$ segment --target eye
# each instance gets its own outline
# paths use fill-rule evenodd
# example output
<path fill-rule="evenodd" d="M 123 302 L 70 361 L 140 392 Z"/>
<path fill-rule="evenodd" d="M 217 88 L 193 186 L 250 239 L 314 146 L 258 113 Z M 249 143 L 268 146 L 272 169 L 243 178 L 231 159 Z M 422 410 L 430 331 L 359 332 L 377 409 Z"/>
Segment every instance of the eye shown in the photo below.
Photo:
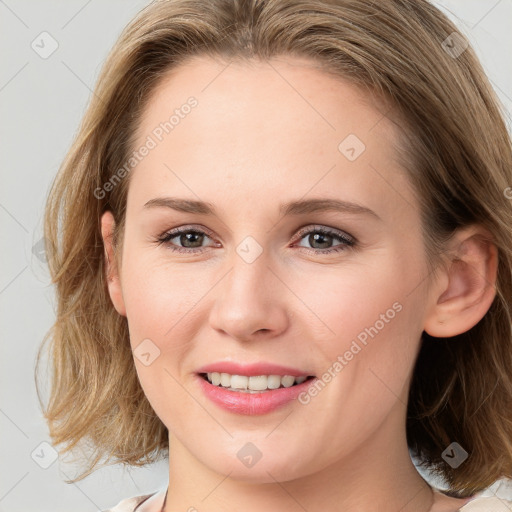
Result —
<path fill-rule="evenodd" d="M 202 252 L 201 247 L 205 237 L 209 238 L 208 233 L 200 229 L 192 229 L 189 227 L 184 227 L 182 228 L 178 228 L 165 233 L 158 238 L 159 245 L 162 244 L 168 245 L 170 249 L 177 252 L 192 253 Z M 182 245 L 180 246 L 171 242 L 171 241 L 175 239 Z"/>
<path fill-rule="evenodd" d="M 321 226 L 313 226 L 313 228 L 304 229 L 299 231 L 300 241 L 304 240 L 313 246 L 311 249 L 307 247 L 299 246 L 304 248 L 310 252 L 317 254 L 320 253 L 322 254 L 334 252 L 340 252 L 346 250 L 355 246 L 356 241 L 352 236 L 337 230 L 335 230 Z M 334 240 L 341 242 L 336 247 L 329 246 Z M 314 247 L 316 245 L 320 245 L 320 247 Z"/>
<path fill-rule="evenodd" d="M 312 248 L 305 247 L 301 245 L 297 246 L 315 254 L 323 254 L 333 252 L 340 252 L 356 246 L 356 240 L 351 236 L 343 232 L 331 229 L 321 226 L 314 226 L 307 229 L 303 229 L 299 231 L 300 241 L 306 241 L 313 246 Z M 163 233 L 156 241 L 158 245 L 165 244 L 173 251 L 185 253 L 198 253 L 204 251 L 203 243 L 206 238 L 211 238 L 211 233 L 202 229 L 192 229 L 189 225 Z M 334 247 L 330 246 L 334 240 L 340 243 Z M 216 242 L 218 248 L 221 245 Z M 315 247 L 313 245 L 320 245 L 320 247 Z"/>

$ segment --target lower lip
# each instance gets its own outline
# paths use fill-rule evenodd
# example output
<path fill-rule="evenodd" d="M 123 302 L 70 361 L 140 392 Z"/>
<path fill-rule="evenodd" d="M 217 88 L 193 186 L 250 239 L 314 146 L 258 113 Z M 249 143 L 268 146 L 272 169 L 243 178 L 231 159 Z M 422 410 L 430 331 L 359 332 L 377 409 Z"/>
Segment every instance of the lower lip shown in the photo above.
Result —
<path fill-rule="evenodd" d="M 255 415 L 268 413 L 296 399 L 298 395 L 307 390 L 308 387 L 318 380 L 316 377 L 308 379 L 302 383 L 286 388 L 282 388 L 256 393 L 250 393 L 231 391 L 221 387 L 212 384 L 198 374 L 199 384 L 206 397 L 219 406 L 231 412 L 247 415 Z"/>

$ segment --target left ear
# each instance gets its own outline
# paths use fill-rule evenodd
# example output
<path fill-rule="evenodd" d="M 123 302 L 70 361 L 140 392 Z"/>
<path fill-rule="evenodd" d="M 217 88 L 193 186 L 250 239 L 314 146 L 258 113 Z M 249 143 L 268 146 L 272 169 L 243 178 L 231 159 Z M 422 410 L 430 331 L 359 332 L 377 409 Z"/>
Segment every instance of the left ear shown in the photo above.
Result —
<path fill-rule="evenodd" d="M 460 334 L 469 330 L 481 320 L 490 307 L 496 294 L 496 285 L 498 261 L 498 249 L 492 241 L 493 237 L 483 226 L 471 226 L 457 231 L 449 242 L 447 265 L 438 271 L 441 276 L 431 290 L 432 305 L 425 319 L 424 330 L 433 337 L 450 337 Z"/>

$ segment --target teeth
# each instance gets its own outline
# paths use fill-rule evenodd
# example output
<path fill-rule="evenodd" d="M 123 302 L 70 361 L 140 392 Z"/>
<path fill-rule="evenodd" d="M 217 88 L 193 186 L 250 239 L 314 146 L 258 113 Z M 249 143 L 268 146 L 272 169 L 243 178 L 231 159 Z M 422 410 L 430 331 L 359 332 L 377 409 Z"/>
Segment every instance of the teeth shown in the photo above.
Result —
<path fill-rule="evenodd" d="M 285 376 L 281 378 L 281 382 L 284 387 L 290 387 L 294 384 L 295 380 L 295 377 L 286 375 L 287 376 Z"/>
<path fill-rule="evenodd" d="M 280 387 L 281 385 L 281 377 L 277 375 L 271 375 L 267 377 L 267 387 L 270 389 L 276 389 Z"/>
<path fill-rule="evenodd" d="M 220 384 L 224 387 L 230 387 L 231 385 L 231 377 L 230 375 L 226 373 L 222 373 L 220 374 L 216 372 L 219 376 L 220 378 Z M 213 379 L 213 375 L 212 373 L 212 377 Z"/>
<path fill-rule="evenodd" d="M 212 372 L 207 374 L 208 381 L 214 385 L 219 386 L 233 390 L 240 390 L 243 392 L 259 392 L 271 389 L 276 389 L 280 387 L 290 387 L 295 384 L 300 384 L 308 378 L 306 376 L 296 377 L 288 375 L 283 376 L 277 375 L 267 375 L 253 376 L 233 375 L 226 373 Z"/>

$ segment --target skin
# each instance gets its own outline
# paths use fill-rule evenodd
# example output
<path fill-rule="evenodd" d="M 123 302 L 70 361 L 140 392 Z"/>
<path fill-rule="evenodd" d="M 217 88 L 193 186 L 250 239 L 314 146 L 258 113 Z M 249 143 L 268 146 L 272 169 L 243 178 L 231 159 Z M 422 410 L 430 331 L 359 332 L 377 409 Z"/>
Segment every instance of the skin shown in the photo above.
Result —
<path fill-rule="evenodd" d="M 411 463 L 405 436 L 406 401 L 412 370 L 423 330 L 435 336 L 453 336 L 469 329 L 481 319 L 494 300 L 497 257 L 495 245 L 477 241 L 486 232 L 478 225 L 459 231 L 450 242 L 446 267 L 429 276 L 421 233 L 419 210 L 404 170 L 396 164 L 397 128 L 383 113 L 389 110 L 352 85 L 325 75 L 312 61 L 290 58 L 227 64 L 204 56 L 190 61 L 160 83 L 150 99 L 138 129 L 136 147 L 140 147 L 155 128 L 192 95 L 199 103 L 131 172 L 123 247 L 116 253 L 110 242 L 114 221 L 110 211 L 102 216 L 102 231 L 108 264 L 110 298 L 119 313 L 128 319 L 132 349 L 149 337 L 161 353 L 148 367 L 134 358 L 140 382 L 153 408 L 170 432 L 169 488 L 165 510 L 256 511 L 266 510 L 301 511 L 362 510 L 432 512 L 456 511 L 466 502 L 434 493 Z M 397 302 L 403 307 L 306 406 L 295 401 L 265 415 L 245 416 L 221 409 L 202 394 L 195 373 L 200 366 L 223 359 L 245 362 L 266 361 L 296 367 L 311 375 L 322 376 L 365 328 L 373 325 Z M 281 217 L 278 208 L 282 202 L 312 198 L 332 198 L 359 203 L 377 214 L 323 212 Z M 212 202 L 218 215 L 183 213 L 165 207 L 144 208 L 145 202 L 162 195 Z M 184 245 L 196 253 L 173 252 L 169 247 L 187 244 L 183 237 L 158 246 L 157 237 L 180 226 L 208 231 L 201 241 Z M 322 226 L 356 237 L 352 248 L 329 236 L 322 245 L 307 235 L 296 236 L 300 228 Z M 355 134 L 367 148 L 352 162 L 337 147 L 348 134 Z M 264 252 L 250 264 L 235 251 L 247 236 L 253 237 Z M 253 467 L 245 467 L 236 454 L 247 442 L 253 443 L 263 455 Z M 339 252 L 324 254 L 325 248 L 344 248 Z"/>

